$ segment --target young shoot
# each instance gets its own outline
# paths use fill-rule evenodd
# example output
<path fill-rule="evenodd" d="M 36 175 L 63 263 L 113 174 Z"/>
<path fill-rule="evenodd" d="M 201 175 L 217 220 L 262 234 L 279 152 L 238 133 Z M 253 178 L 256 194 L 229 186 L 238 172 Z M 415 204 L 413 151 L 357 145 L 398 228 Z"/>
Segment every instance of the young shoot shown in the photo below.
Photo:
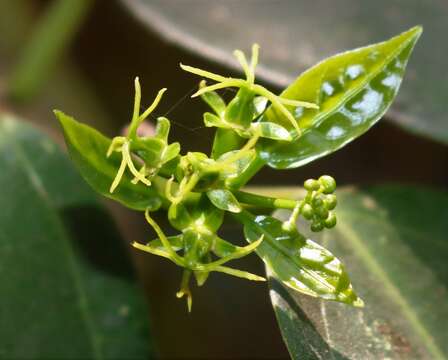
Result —
<path fill-rule="evenodd" d="M 180 64 L 182 69 L 202 78 L 194 97 L 200 96 L 212 110 L 203 115 L 205 125 L 216 129 L 213 145 L 209 154 L 198 152 L 182 152 L 179 142 L 169 143 L 170 119 L 158 117 L 154 136 L 139 137 L 139 127 L 157 107 L 166 89 L 160 89 L 149 107 L 140 114 L 141 91 L 139 81 L 135 79 L 135 93 L 132 117 L 127 135 L 110 139 L 59 111 L 54 111 L 62 125 L 70 154 L 86 181 L 101 194 L 142 213 L 157 238 L 150 241 L 140 239 L 131 244 L 136 250 L 166 258 L 183 269 L 180 290 L 175 294 L 179 298 L 186 297 L 188 312 L 192 307 L 191 281 L 195 278 L 197 286 L 203 286 L 211 273 L 217 272 L 252 281 L 264 281 L 265 277 L 227 266 L 232 260 L 255 254 L 264 262 L 269 275 L 289 288 L 307 295 L 363 307 L 363 302 L 354 291 L 345 267 L 333 254 L 306 236 L 336 226 L 336 181 L 329 174 L 304 181 L 304 198 L 277 197 L 252 192 L 242 188 L 265 165 L 277 170 L 298 167 L 334 152 L 365 132 L 382 117 L 397 93 L 409 55 L 421 32 L 421 27 L 416 27 L 385 42 L 347 52 L 329 58 L 306 71 L 279 96 L 255 82 L 255 72 L 259 56 L 259 45 L 253 44 L 250 61 L 240 49 L 233 52 L 244 73 L 244 79 L 223 76 L 191 66 Z M 242 246 L 222 238 L 221 226 L 230 216 L 241 225 L 247 245 Z M 168 237 L 150 214 L 161 207 L 166 211 L 168 223 L 175 235 Z M 374 109 L 365 99 L 366 90 L 381 94 Z M 219 95 L 219 91 L 230 87 L 238 90 L 228 102 Z M 279 209 L 291 212 L 286 221 Z M 354 73 L 346 70 L 354 67 L 361 70 Z M 204 80 L 215 82 L 209 86 Z"/>

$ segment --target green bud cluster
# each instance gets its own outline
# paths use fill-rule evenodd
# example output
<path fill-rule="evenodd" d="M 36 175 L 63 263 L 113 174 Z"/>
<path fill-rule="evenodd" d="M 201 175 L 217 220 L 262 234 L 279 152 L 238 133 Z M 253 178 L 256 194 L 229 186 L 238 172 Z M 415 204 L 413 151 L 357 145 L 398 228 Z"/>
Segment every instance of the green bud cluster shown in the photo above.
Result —
<path fill-rule="evenodd" d="M 325 228 L 329 229 L 334 227 L 337 221 L 335 213 L 331 210 L 334 210 L 337 204 L 337 199 L 334 193 L 336 189 L 336 181 L 331 176 L 323 175 L 318 180 L 314 179 L 309 179 L 304 182 L 304 187 L 307 191 L 307 194 L 301 205 L 300 214 L 306 219 L 311 221 L 311 231 L 316 232 L 322 231 Z"/>

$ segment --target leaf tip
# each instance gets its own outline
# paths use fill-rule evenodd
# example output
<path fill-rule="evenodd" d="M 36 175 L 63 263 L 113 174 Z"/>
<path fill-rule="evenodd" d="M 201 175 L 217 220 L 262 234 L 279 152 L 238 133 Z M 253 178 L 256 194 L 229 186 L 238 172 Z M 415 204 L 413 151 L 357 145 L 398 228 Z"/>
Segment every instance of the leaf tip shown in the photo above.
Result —
<path fill-rule="evenodd" d="M 404 32 L 404 35 L 407 35 L 412 38 L 416 40 L 413 41 L 417 41 L 421 35 L 423 31 L 423 26 L 421 25 L 417 25 Z"/>
<path fill-rule="evenodd" d="M 416 26 L 413 28 L 412 28 L 416 34 L 421 35 L 423 33 L 423 29 L 424 30 L 422 25 L 418 25 Z"/>
<path fill-rule="evenodd" d="M 61 120 L 62 117 L 66 116 L 63 112 L 57 109 L 53 109 L 52 111 L 54 115 L 55 115 L 58 120 Z"/>
<path fill-rule="evenodd" d="M 363 300 L 361 298 L 357 297 L 358 298 L 354 301 L 352 305 L 355 307 L 360 308 L 364 308 L 365 304 Z"/>

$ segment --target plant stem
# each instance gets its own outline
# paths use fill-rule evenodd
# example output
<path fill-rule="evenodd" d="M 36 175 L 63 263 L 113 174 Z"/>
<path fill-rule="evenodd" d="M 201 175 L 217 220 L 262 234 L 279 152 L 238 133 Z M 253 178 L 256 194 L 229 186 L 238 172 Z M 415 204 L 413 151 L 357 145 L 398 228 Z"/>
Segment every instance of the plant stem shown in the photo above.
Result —
<path fill-rule="evenodd" d="M 288 199 L 275 198 L 246 192 L 237 190 L 233 192 L 239 202 L 252 205 L 259 207 L 269 208 L 286 209 L 294 209 L 297 205 L 298 201 L 294 200 Z"/>
<path fill-rule="evenodd" d="M 9 95 L 15 99 L 25 101 L 34 95 L 47 77 L 52 73 L 54 65 L 62 53 L 73 37 L 95 0 L 54 0 L 50 7 L 39 22 L 30 40 L 25 46 L 20 61 L 12 75 L 9 81 Z"/>

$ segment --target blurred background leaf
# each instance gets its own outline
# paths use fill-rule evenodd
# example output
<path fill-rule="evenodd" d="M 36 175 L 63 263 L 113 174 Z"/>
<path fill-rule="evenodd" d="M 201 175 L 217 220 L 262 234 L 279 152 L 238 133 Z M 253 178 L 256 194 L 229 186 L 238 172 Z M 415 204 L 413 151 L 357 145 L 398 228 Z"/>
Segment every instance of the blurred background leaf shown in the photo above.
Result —
<path fill-rule="evenodd" d="M 440 300 L 448 297 L 448 270 L 446 264 L 448 253 L 447 235 L 448 231 L 447 192 L 416 187 L 386 186 L 378 186 L 359 190 L 352 189 L 338 193 L 339 204 L 337 210 L 338 224 L 335 229 L 321 234 L 321 244 L 343 259 L 354 285 L 365 302 L 365 308 L 359 310 L 336 303 L 323 301 L 302 295 L 287 289 L 271 278 L 271 298 L 283 337 L 294 359 L 442 359 L 448 356 L 448 330 L 445 320 L 448 316 L 448 303 Z"/>
<path fill-rule="evenodd" d="M 57 64 L 79 29 L 95 0 L 55 0 L 49 4 L 48 8 L 35 26 L 33 33 L 27 40 L 19 61 L 10 76 L 8 90 L 9 95 L 17 100 L 24 101 L 30 98 L 38 92 L 46 80 L 51 77 L 51 73 L 53 69 Z M 10 11 L 5 6 L 5 11 Z"/>
<path fill-rule="evenodd" d="M 0 313 L 2 324 L 0 331 L 0 358 L 31 358 L 146 359 L 154 352 L 148 336 L 147 309 L 142 297 L 133 281 L 133 270 L 126 258 L 127 249 L 122 242 L 115 225 L 96 197 L 76 172 L 67 158 L 49 138 L 10 115 L 0 114 L 0 195 L 2 210 L 0 214 L 0 281 L 2 285 Z"/>
<path fill-rule="evenodd" d="M 111 136 L 117 135 L 129 120 L 132 108 L 133 78 L 139 74 L 143 87 L 143 99 L 149 98 L 159 89 L 167 86 L 169 90 L 155 116 L 166 115 L 173 121 L 172 139 L 182 139 L 183 151 L 208 151 L 212 139 L 209 129 L 203 127 L 202 112 L 209 109 L 200 100 L 190 101 L 189 96 L 197 87 L 197 80 L 177 68 L 180 61 L 216 72 L 236 76 L 238 71 L 230 52 L 237 46 L 247 51 L 254 40 L 262 45 L 259 81 L 278 92 L 304 69 L 326 56 L 348 49 L 383 40 L 416 24 L 424 24 L 425 31 L 410 64 L 398 100 L 386 116 L 394 121 L 380 122 L 373 129 L 340 151 L 295 171 L 276 172 L 266 168 L 254 179 L 254 183 L 276 185 L 297 184 L 326 172 L 337 178 L 339 184 L 395 182 L 440 186 L 446 190 L 448 182 L 448 148 L 429 138 L 446 139 L 441 115 L 446 108 L 446 73 L 442 68 L 447 48 L 443 43 L 447 25 L 445 20 L 447 9 L 442 0 L 427 2 L 396 0 L 377 2 L 343 0 L 339 2 L 319 0 L 313 3 L 285 0 L 281 2 L 193 0 L 174 1 L 152 0 L 92 1 L 78 19 L 78 23 L 65 38 L 70 44 L 60 42 L 46 74 L 36 74 L 39 86 L 35 93 L 20 102 L 7 97 L 12 74 L 48 10 L 67 0 L 0 0 L 0 107 L 21 115 L 58 141 L 62 141 L 60 129 L 50 110 L 58 107 Z M 133 257 L 151 306 L 152 333 L 162 357 L 213 358 L 287 358 L 287 353 L 282 342 L 265 288 L 217 274 L 211 276 L 206 287 L 195 293 L 195 308 L 193 316 L 188 316 L 183 305 L 172 295 L 180 280 L 179 271 L 168 262 L 134 252 Z M 134 212 L 105 201 L 127 241 L 151 238 L 144 220 Z M 238 264 L 256 274 L 262 272 L 262 264 L 255 255 Z M 164 21 L 170 17 L 149 15 L 148 6 L 171 6 L 172 21 Z M 222 235 L 244 244 L 239 226 L 229 223 Z M 124 9 L 130 5 L 140 12 L 137 17 L 151 19 L 151 27 L 146 25 Z M 408 124 L 415 134 L 429 134 L 428 138 L 417 137 L 393 124 Z M 196 30 L 210 34 L 212 41 L 197 41 Z M 118 264 L 126 260 L 121 251 L 113 263 Z M 91 260 L 100 261 L 102 252 L 96 250 Z M 82 233 L 89 227 L 80 226 L 71 234 Z M 175 346 L 173 346 L 173 324 L 176 324 Z M 211 322 L 219 325 L 209 332 Z M 179 27 L 186 23 L 192 31 Z M 213 38 L 216 29 L 222 36 Z M 96 240 L 108 241 L 99 235 Z M 73 223 L 85 223 L 74 218 Z M 437 306 L 446 299 L 440 297 Z M 186 39 L 194 46 L 179 40 Z"/>
<path fill-rule="evenodd" d="M 261 45 L 259 77 L 283 88 L 290 84 L 301 72 L 324 58 L 346 50 L 385 40 L 416 25 L 424 25 L 424 37 L 410 64 L 403 88 L 388 118 L 412 132 L 448 143 L 448 127 L 444 116 L 448 110 L 444 95 L 448 93 L 448 74 L 445 63 L 448 53 L 445 36 L 448 31 L 446 0 L 435 0 L 428 2 L 417 0 L 383 0 L 373 2 L 369 0 L 344 0 L 336 2 L 329 0 L 319 0 L 311 2 L 303 0 L 263 1 L 247 1 L 231 0 L 223 2 L 218 0 L 199 1 L 195 0 L 174 1 L 156 0 L 121 0 L 145 25 L 156 31 L 167 40 L 233 68 L 237 68 L 237 63 L 232 57 L 232 49 L 239 48 L 247 50 L 254 41 Z"/>

